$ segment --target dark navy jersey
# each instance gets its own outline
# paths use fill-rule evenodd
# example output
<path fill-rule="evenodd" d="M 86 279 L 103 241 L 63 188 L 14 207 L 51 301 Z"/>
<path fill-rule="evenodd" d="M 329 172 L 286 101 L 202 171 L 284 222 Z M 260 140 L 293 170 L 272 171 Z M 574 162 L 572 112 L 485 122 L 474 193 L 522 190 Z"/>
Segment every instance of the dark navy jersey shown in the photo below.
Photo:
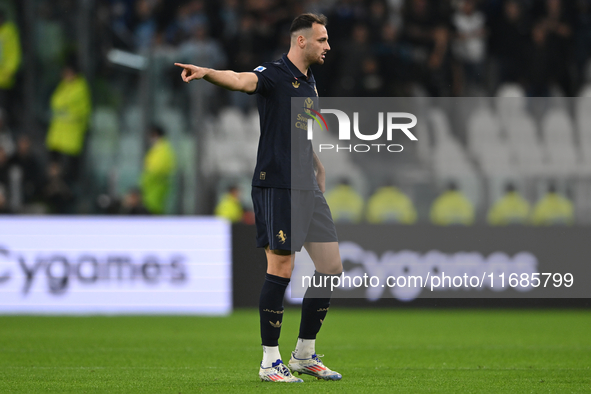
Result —
<path fill-rule="evenodd" d="M 301 113 L 292 114 L 291 107 L 291 97 L 302 97 L 302 104 L 307 99 L 307 103 L 317 102 L 317 93 L 315 81 L 310 69 L 309 76 L 303 75 L 284 53 L 280 60 L 264 63 L 253 71 L 258 76 L 258 82 L 256 90 L 261 132 L 258 148 L 257 159 L 252 185 L 260 187 L 283 188 L 305 190 L 319 190 L 313 169 L 313 150 L 311 142 L 307 138 L 307 132 L 300 126 L 307 123 L 298 121 L 298 117 L 305 116 L 304 104 Z M 298 123 L 300 128 L 294 127 Z"/>

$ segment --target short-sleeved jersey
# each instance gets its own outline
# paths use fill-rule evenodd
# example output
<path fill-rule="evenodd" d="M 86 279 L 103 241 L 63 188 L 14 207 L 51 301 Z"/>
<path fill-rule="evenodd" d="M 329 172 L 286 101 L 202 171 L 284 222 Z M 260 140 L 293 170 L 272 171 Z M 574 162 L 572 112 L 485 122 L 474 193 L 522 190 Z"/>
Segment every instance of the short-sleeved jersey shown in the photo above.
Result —
<path fill-rule="evenodd" d="M 307 138 L 306 130 L 294 129 L 293 125 L 297 122 L 297 114 L 292 114 L 291 107 L 291 98 L 295 96 L 317 101 L 317 92 L 314 78 L 310 69 L 307 77 L 284 54 L 281 59 L 271 62 L 264 63 L 253 71 L 258 76 L 258 82 L 256 90 L 261 132 L 258 148 L 257 159 L 252 185 L 260 187 L 281 188 L 304 190 L 319 190 L 314 173 L 312 144 Z"/>

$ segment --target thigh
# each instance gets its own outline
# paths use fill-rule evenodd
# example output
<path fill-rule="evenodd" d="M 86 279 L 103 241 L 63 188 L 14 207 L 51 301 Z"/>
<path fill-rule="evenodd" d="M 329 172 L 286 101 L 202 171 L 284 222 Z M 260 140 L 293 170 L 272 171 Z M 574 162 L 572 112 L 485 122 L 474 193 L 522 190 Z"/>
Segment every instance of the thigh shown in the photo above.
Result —
<path fill-rule="evenodd" d="M 338 242 L 306 242 L 304 245 L 314 264 L 317 272 L 329 275 L 338 275 L 342 273 L 343 269 L 339 249 Z"/>

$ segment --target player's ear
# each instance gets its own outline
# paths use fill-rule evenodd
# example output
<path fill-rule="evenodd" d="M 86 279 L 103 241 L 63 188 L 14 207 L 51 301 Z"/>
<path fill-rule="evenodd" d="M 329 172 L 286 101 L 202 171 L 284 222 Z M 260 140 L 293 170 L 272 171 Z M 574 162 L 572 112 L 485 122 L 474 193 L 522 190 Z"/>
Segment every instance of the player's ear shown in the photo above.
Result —
<path fill-rule="evenodd" d="M 298 45 L 300 48 L 304 48 L 306 44 L 307 39 L 304 34 L 300 34 L 299 36 L 298 34 L 297 41 Z"/>

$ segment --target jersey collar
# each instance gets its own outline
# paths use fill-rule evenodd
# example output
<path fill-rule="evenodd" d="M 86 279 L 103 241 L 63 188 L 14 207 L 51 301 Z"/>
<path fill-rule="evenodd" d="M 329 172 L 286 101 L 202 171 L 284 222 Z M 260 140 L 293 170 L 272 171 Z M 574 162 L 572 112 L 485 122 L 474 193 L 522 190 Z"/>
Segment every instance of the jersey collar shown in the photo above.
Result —
<path fill-rule="evenodd" d="M 314 82 L 314 76 L 313 76 L 311 68 L 308 69 L 308 76 L 304 75 L 289 59 L 287 55 L 288 54 L 283 53 L 282 59 L 284 63 L 290 71 L 296 80 L 300 79 L 309 82 L 309 83 Z"/>

